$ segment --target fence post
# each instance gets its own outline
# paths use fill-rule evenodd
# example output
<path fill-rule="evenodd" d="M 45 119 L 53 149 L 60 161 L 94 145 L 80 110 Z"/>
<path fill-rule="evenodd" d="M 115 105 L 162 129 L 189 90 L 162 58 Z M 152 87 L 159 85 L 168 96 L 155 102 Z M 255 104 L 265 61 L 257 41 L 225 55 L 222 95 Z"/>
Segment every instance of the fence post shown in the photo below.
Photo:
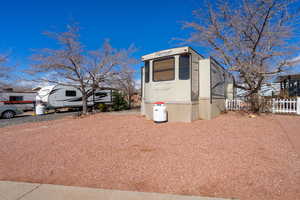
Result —
<path fill-rule="evenodd" d="M 297 112 L 296 110 L 297 115 L 300 115 L 300 97 L 297 97 L 297 103 L 296 101 L 297 108 Z"/>

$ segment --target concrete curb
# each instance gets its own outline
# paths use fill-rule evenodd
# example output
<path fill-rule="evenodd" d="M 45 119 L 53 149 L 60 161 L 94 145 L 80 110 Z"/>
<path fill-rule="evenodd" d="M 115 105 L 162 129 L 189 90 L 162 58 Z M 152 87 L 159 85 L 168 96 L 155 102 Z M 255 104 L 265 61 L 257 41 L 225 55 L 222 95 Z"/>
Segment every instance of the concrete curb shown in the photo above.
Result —
<path fill-rule="evenodd" d="M 139 192 L 125 191 L 113 190 L 78 187 L 57 185 L 41 184 L 28 183 L 18 182 L 4 181 L 0 181 L 0 200 L 60 200 L 97 200 L 101 199 L 108 200 L 227 200 L 222 198 L 215 198 L 192 196 L 177 195 L 154 193 Z"/>

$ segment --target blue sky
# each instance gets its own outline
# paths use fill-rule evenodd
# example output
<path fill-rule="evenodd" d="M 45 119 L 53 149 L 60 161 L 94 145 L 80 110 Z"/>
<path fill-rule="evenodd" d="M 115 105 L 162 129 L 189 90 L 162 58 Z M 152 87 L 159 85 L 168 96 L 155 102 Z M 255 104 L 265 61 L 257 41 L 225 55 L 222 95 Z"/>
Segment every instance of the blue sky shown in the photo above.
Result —
<path fill-rule="evenodd" d="M 2 0 L 0 10 L 0 25 L 1 29 L 0 36 L 0 52 L 11 52 L 10 61 L 19 65 L 21 70 L 29 65 L 29 56 L 33 54 L 32 49 L 36 49 L 48 47 L 52 48 L 56 42 L 41 33 L 47 30 L 52 31 L 64 31 L 66 24 L 73 20 L 79 22 L 82 28 L 81 32 L 82 40 L 88 49 L 95 49 L 100 47 L 105 39 L 109 38 L 114 48 L 125 48 L 134 43 L 138 50 L 134 56 L 138 58 L 145 54 L 164 49 L 175 47 L 180 42 L 172 41 L 172 38 L 177 37 L 183 38 L 188 36 L 188 30 L 182 30 L 182 21 L 188 21 L 192 19 L 192 11 L 201 6 L 201 0 L 153 0 L 149 1 L 141 0 L 112 0 L 108 1 L 100 0 L 46 0 L 29 0 L 25 1 L 15 0 L 6 1 Z M 205 50 L 198 47 L 193 47 L 201 53 L 205 55 Z"/>
<path fill-rule="evenodd" d="M 67 23 L 74 20 L 80 23 L 82 40 L 88 49 L 94 49 L 99 48 L 102 44 L 104 39 L 109 38 L 114 48 L 125 48 L 134 43 L 138 50 L 134 55 L 138 58 L 145 54 L 164 49 L 173 47 L 179 43 L 172 40 L 173 37 L 182 37 L 187 36 L 186 30 L 183 30 L 181 22 L 190 20 L 192 16 L 192 10 L 199 6 L 199 0 L 160 0 L 144 1 L 132 0 L 128 1 L 118 0 L 102 1 L 104 0 L 87 0 L 83 1 L 59 0 L 44 1 L 40 0 L 33 0 L 21 1 L 12 0 L 1 2 L 0 15 L 0 25 L 1 29 L 0 36 L 0 52 L 4 52 L 11 51 L 11 56 L 10 61 L 17 63 L 22 68 L 26 68 L 29 63 L 29 56 L 33 53 L 31 49 L 36 49 L 55 46 L 55 42 L 41 33 L 47 30 L 54 31 L 64 31 Z"/>

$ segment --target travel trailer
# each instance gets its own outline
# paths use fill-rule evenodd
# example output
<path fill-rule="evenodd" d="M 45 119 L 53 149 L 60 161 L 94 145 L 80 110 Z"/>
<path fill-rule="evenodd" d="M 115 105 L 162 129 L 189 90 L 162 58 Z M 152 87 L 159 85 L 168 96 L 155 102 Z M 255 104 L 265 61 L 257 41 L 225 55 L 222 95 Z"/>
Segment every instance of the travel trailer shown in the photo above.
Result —
<path fill-rule="evenodd" d="M 153 120 L 153 104 L 156 102 L 162 102 L 166 105 L 167 111 L 168 121 L 177 121 L 190 122 L 199 119 L 211 119 L 221 113 L 225 108 L 225 98 L 230 99 L 234 98 L 233 81 L 233 76 L 212 58 L 205 58 L 190 47 L 180 47 L 152 53 L 141 57 L 144 62 L 144 67 L 142 67 L 142 95 L 141 114 Z"/>
<path fill-rule="evenodd" d="M 29 91 L 15 90 L 12 88 L 5 88 L 7 89 L 2 89 L 0 92 L 0 106 L 3 105 L 7 105 L 14 106 L 20 110 L 26 111 L 27 110 L 33 110 L 34 108 L 35 99 L 36 95 L 36 92 L 32 91 Z"/>
<path fill-rule="evenodd" d="M 82 94 L 80 90 L 76 88 L 71 86 L 58 85 L 55 85 L 51 86 L 47 86 L 39 88 L 34 89 L 38 91 L 36 97 L 37 106 L 38 105 L 43 105 L 48 109 L 68 108 L 72 108 L 81 107 L 82 105 Z M 112 103 L 112 89 L 98 89 L 93 95 L 88 98 L 88 106 L 92 106 L 96 103 Z"/>

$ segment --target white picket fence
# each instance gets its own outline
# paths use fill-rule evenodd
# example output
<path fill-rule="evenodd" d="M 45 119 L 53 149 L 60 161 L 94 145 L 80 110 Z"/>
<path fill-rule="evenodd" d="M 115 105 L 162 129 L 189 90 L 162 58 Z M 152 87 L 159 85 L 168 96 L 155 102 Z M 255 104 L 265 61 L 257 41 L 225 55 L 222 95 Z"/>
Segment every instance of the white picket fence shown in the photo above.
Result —
<path fill-rule="evenodd" d="M 268 112 L 277 113 L 285 113 L 296 114 L 300 115 L 300 97 L 299 97 L 295 99 L 273 99 L 268 102 L 271 108 L 268 111 L 267 109 Z M 249 109 L 249 105 L 244 101 L 243 100 L 235 99 L 232 100 L 226 99 L 225 106 L 226 106 L 226 110 L 236 111 L 239 110 L 245 110 Z"/>
<path fill-rule="evenodd" d="M 297 99 L 273 99 L 272 102 L 272 112 L 275 113 L 297 113 L 297 103 L 300 104 L 297 101 Z"/>
<path fill-rule="evenodd" d="M 226 99 L 225 106 L 226 104 L 226 110 L 234 111 L 243 110 L 247 110 L 248 108 L 248 106 L 246 102 L 242 100 L 238 99 L 231 99 L 233 100 Z"/>

